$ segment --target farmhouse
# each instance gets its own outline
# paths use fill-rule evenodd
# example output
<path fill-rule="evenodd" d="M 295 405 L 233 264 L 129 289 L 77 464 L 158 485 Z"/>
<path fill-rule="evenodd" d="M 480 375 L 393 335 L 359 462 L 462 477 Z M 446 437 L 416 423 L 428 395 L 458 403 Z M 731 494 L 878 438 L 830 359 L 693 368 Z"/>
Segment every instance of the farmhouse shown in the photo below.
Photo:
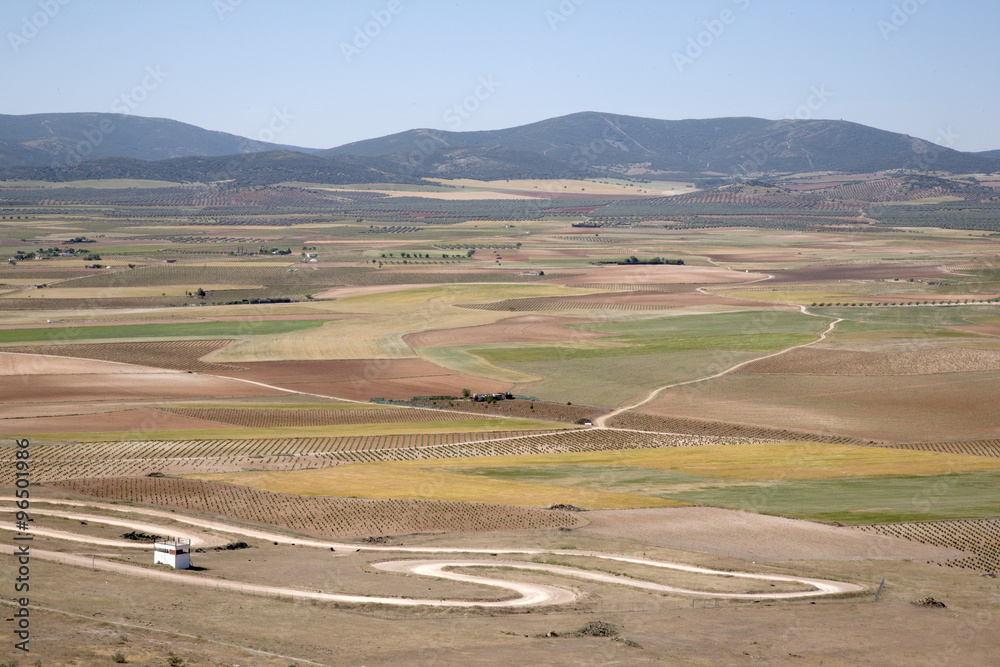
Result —
<path fill-rule="evenodd" d="M 190 569 L 190 559 L 191 543 L 190 539 L 177 538 L 173 539 L 168 538 L 166 539 L 157 539 L 154 543 L 154 564 L 159 564 L 161 563 L 169 565 L 175 569 Z"/>

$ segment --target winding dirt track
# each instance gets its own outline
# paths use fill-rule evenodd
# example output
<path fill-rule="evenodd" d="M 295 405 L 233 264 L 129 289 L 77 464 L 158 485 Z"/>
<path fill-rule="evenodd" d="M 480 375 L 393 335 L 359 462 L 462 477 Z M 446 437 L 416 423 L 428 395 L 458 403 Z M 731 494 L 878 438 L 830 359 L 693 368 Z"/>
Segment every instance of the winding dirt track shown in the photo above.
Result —
<path fill-rule="evenodd" d="M 536 571 L 657 592 L 691 596 L 738 599 L 790 599 L 862 592 L 864 587 L 855 584 L 803 577 L 720 571 L 678 563 L 593 551 L 530 549 L 471 549 L 455 547 L 403 547 L 302 540 L 285 535 L 184 516 L 173 512 L 100 503 L 50 499 L 33 499 L 32 514 L 129 527 L 180 536 L 175 527 L 54 509 L 50 506 L 86 507 L 160 518 L 226 534 L 306 547 L 352 551 L 436 555 L 433 559 L 393 560 L 371 564 L 376 568 L 389 572 L 438 578 L 506 589 L 519 595 L 513 599 L 497 601 L 481 601 L 403 598 L 337 594 L 284 587 L 255 585 L 176 572 L 170 572 L 78 555 L 32 549 L 32 557 L 66 564 L 191 585 L 281 597 L 337 602 L 410 606 L 459 607 L 519 607 L 560 605 L 576 600 L 577 594 L 561 587 L 503 579 L 488 578 L 452 571 L 456 568 L 497 567 Z M 496 560 L 498 555 L 544 555 L 581 556 L 692 573 L 771 582 L 779 581 L 800 584 L 803 590 L 787 592 L 740 594 L 689 590 L 634 578 L 565 566 L 514 560 Z M 149 549 L 149 545 L 129 541 L 94 538 L 60 530 L 31 529 L 34 534 L 107 546 Z M 198 544 L 207 545 L 223 541 L 191 532 L 182 536 L 198 540 Z M 452 554 L 477 554 L 491 559 L 444 557 Z M 14 502 L 14 497 L 0 497 L 0 501 Z M 13 526 L 6 522 L 0 528 L 14 530 Z"/>
<path fill-rule="evenodd" d="M 739 363 L 716 374 L 692 380 L 665 385 L 655 389 L 640 401 L 614 410 L 594 419 L 593 428 L 605 429 L 607 421 L 621 413 L 635 409 L 652 401 L 663 391 L 681 386 L 699 383 L 718 378 L 733 372 L 747 365 L 784 354 L 796 349 L 808 347 L 823 341 L 834 329 L 838 323 L 842 322 L 844 318 L 836 318 L 831 322 L 826 330 L 820 334 L 817 339 L 803 344 L 786 348 L 776 352 Z M 807 311 L 806 306 L 799 306 L 803 314 L 818 317 L 824 317 Z"/>

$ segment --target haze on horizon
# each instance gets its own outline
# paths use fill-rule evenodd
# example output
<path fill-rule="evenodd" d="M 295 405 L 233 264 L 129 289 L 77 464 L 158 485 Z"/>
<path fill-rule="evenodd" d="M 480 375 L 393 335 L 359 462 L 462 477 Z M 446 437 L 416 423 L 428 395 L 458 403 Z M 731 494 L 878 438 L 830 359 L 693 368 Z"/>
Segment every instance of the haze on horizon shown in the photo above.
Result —
<path fill-rule="evenodd" d="M 0 61 L 9 89 L 0 112 L 15 114 L 84 111 L 120 112 L 170 119 L 278 143 L 325 148 L 419 127 L 461 131 L 505 128 L 581 111 L 597 111 L 665 119 L 741 116 L 843 119 L 915 136 L 963 151 L 1000 149 L 1000 128 L 994 120 L 1000 93 L 992 84 L 1000 65 L 1000 53 L 989 47 L 1000 18 L 1000 5 L 982 0 L 852 0 L 812 2 L 729 0 L 681 4 L 640 0 L 614 4 L 597 0 L 490 1 L 460 6 L 440 1 L 370 0 L 335 5 L 313 0 L 289 6 L 257 0 L 185 0 L 136 4 L 118 0 L 98 4 L 79 0 L 12 0 L 0 6 Z"/>

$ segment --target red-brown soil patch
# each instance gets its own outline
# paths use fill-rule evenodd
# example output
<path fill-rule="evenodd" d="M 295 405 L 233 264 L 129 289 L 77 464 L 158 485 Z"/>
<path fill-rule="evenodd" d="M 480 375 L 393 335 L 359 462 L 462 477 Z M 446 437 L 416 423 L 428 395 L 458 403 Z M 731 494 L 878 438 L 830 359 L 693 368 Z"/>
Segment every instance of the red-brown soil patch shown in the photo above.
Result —
<path fill-rule="evenodd" d="M 607 425 L 616 428 L 653 432 L 687 434 L 720 437 L 748 438 L 772 441 L 807 441 L 843 444 L 861 444 L 860 440 L 834 435 L 810 432 L 793 429 L 782 429 L 741 423 L 659 415 L 642 412 L 628 411 L 615 416 Z"/>
<path fill-rule="evenodd" d="M 605 265 L 598 268 L 588 269 L 560 281 L 568 285 L 600 283 L 647 284 L 676 283 L 699 284 L 734 283 L 750 282 L 766 277 L 766 274 L 739 272 L 717 267 L 705 267 L 686 265 L 645 265 L 639 266 Z"/>
<path fill-rule="evenodd" d="M 108 375 L 113 374 L 126 374 L 157 373 L 156 369 L 128 364 L 53 356 L 43 356 L 32 354 L 16 354 L 0 351 L 0 376 L 28 376 L 51 375 L 94 374 Z"/>
<path fill-rule="evenodd" d="M 146 398 L 176 398 L 191 399 L 209 397 L 254 396 L 276 395 L 280 392 L 255 385 L 240 383 L 216 377 L 175 372 L 159 372 L 148 368 L 146 372 L 135 373 L 131 372 L 107 374 L 77 374 L 23 375 L 5 382 L 0 388 L 0 402 L 57 402 L 111 400 Z"/>
<path fill-rule="evenodd" d="M 909 375 L 1000 370 L 1000 351 L 979 349 L 912 346 L 912 348 L 883 352 L 805 348 L 794 349 L 784 354 L 754 362 L 739 369 L 735 373 L 758 374 L 787 374 L 877 376 Z"/>
<path fill-rule="evenodd" d="M 64 416 L 40 417 L 13 419 L 0 419 L 0 433 L 12 435 L 31 433 L 115 432 L 120 431 L 136 431 L 136 438 L 143 438 L 142 432 L 153 430 L 185 430 L 230 428 L 229 424 L 186 416 L 147 408 L 140 409 Z"/>
<path fill-rule="evenodd" d="M 176 370 L 207 371 L 233 369 L 238 368 L 199 361 L 201 357 L 234 341 L 227 340 L 195 340 L 193 341 L 156 341 L 43 346 L 43 345 L 5 348 L 5 351 L 27 354 L 37 354 L 110 361 Z"/>
<path fill-rule="evenodd" d="M 651 403 L 643 407 L 644 412 L 668 417 L 723 420 L 772 429 L 798 429 L 802 428 L 865 440 L 916 441 L 968 440 L 1000 437 L 1000 425 L 996 418 L 996 407 L 1000 402 L 1000 371 L 982 371 L 916 376 L 774 375 L 754 375 L 734 373 L 687 388 L 681 387 L 666 391 Z"/>
<path fill-rule="evenodd" d="M 291 495 L 215 482 L 168 478 L 141 478 L 85 479 L 69 480 L 57 483 L 58 488 L 104 500 L 114 500 L 207 513 L 226 518 L 254 522 L 317 536 L 357 537 L 404 534 L 429 531 L 485 531 L 554 528 L 558 526 L 576 526 L 584 522 L 577 513 L 476 503 L 409 500 L 374 500 Z"/>
<path fill-rule="evenodd" d="M 463 387 L 475 392 L 499 392 L 509 390 L 510 384 L 451 372 L 421 359 L 397 360 L 348 360 L 257 362 L 245 363 L 246 371 L 222 371 L 218 375 L 247 379 L 301 391 L 342 398 L 365 401 L 371 398 L 408 399 L 414 396 L 443 395 L 460 395 Z"/>
<path fill-rule="evenodd" d="M 599 337 L 598 333 L 569 328 L 563 325 L 590 322 L 583 318 L 566 318 L 536 315 L 525 315 L 508 318 L 491 324 L 453 329 L 435 330 L 414 333 L 404 336 L 404 341 L 412 348 L 483 344 L 505 342 L 555 342 L 573 340 L 581 340 Z"/>
<path fill-rule="evenodd" d="M 762 284 L 766 285 L 817 282 L 831 282 L 841 280 L 885 280 L 917 278 L 941 278 L 950 275 L 937 265 L 923 264 L 859 264 L 855 265 L 833 265 L 808 267 L 772 272 L 774 278 Z M 785 256 L 786 260 L 795 259 L 791 256 Z"/>
<path fill-rule="evenodd" d="M 365 424 L 397 423 L 446 420 L 451 419 L 467 419 L 468 415 L 460 415 L 452 411 L 398 408 L 373 408 L 371 409 L 322 409 L 316 408 L 302 409 L 226 408 L 163 408 L 164 412 L 197 420 L 251 428 L 281 428 Z"/>
<path fill-rule="evenodd" d="M 812 522 L 709 507 L 684 507 L 593 511 L 584 514 L 591 524 L 580 529 L 581 532 L 604 536 L 637 540 L 673 548 L 737 557 L 750 560 L 844 560 L 885 559 L 942 560 L 966 555 L 960 550 L 925 545 L 907 540 Z"/>

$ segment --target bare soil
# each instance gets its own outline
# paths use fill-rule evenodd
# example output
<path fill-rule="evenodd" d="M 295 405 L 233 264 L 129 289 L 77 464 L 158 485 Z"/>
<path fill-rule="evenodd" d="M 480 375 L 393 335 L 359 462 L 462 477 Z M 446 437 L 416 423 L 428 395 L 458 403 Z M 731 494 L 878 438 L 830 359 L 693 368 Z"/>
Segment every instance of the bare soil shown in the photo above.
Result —
<path fill-rule="evenodd" d="M 0 434 L 14 435 L 32 433 L 80 433 L 84 432 L 141 431 L 147 425 L 159 430 L 216 429 L 231 428 L 230 424 L 171 413 L 159 410 L 140 408 L 141 409 L 61 416 L 20 418 L 14 419 L 0 419 Z"/>
<path fill-rule="evenodd" d="M 839 560 L 882 559 L 943 560 L 968 555 L 960 550 L 921 544 L 917 542 L 859 531 L 852 528 L 709 507 L 684 507 L 622 510 L 587 511 L 584 516 L 590 523 L 579 530 L 585 533 L 611 537 L 634 539 L 672 548 L 730 556 L 752 560 L 784 561 L 789 560 Z"/>

